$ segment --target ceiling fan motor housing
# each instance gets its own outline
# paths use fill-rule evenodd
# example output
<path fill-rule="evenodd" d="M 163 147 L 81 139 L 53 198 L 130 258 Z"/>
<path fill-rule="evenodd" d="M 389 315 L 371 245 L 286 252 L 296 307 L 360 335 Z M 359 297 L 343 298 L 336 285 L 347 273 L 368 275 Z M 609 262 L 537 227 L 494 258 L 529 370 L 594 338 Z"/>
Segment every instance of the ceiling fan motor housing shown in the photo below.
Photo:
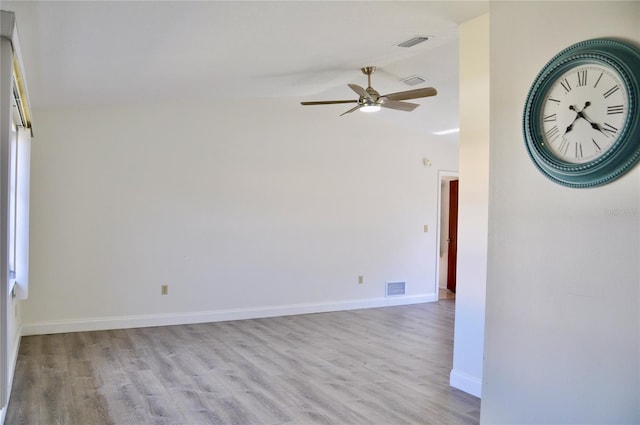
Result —
<path fill-rule="evenodd" d="M 374 101 L 378 99 L 380 96 L 379 92 L 376 91 L 376 90 L 369 86 L 365 89 L 366 91 Z"/>

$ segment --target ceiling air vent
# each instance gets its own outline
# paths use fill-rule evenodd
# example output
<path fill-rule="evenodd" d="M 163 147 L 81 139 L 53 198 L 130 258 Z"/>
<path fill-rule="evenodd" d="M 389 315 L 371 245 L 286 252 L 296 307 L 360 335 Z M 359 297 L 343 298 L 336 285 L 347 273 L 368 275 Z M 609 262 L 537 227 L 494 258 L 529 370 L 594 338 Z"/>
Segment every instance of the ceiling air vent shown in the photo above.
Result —
<path fill-rule="evenodd" d="M 392 296 L 406 295 L 406 282 L 386 282 L 386 295 L 387 297 Z"/>
<path fill-rule="evenodd" d="M 411 86 L 415 86 L 426 82 L 426 79 L 416 75 L 402 79 L 401 81 L 407 85 Z"/>
<path fill-rule="evenodd" d="M 425 36 L 417 36 L 415 37 L 400 43 L 395 46 L 399 47 L 403 47 L 407 48 L 412 47 L 418 44 L 428 40 L 429 38 Z"/>

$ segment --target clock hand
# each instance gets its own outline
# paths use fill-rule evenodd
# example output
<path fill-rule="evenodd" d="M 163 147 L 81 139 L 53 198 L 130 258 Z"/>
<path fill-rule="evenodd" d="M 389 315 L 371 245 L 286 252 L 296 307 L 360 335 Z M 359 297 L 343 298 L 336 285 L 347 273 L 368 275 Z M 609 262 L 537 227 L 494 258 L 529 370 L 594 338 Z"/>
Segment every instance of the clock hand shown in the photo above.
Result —
<path fill-rule="evenodd" d="M 569 109 L 576 112 L 577 114 L 576 116 L 570 125 L 566 128 L 565 133 L 565 134 L 569 132 L 573 129 L 573 125 L 578 118 L 582 118 L 586 120 L 591 123 L 593 128 L 593 124 L 584 116 L 583 111 L 592 104 L 588 101 L 587 101 L 581 111 L 578 111 L 577 108 L 572 105 L 569 105 Z M 598 129 L 599 131 L 599 128 L 595 128 Z"/>
<path fill-rule="evenodd" d="M 569 105 L 569 109 L 573 111 L 577 112 L 576 116 L 574 119 L 566 129 L 564 134 L 568 133 L 568 132 L 572 131 L 573 127 L 573 125 L 578 118 L 580 117 L 578 112 L 576 108 L 573 105 Z"/>
<path fill-rule="evenodd" d="M 601 129 L 599 124 L 593 122 L 581 111 L 582 112 L 578 112 L 578 116 L 582 118 L 590 124 L 592 128 L 598 131 L 599 131 L 607 137 L 610 137 Z"/>
<path fill-rule="evenodd" d="M 578 111 L 576 107 L 572 105 L 569 105 L 569 109 L 574 111 L 578 113 L 579 115 L 581 112 L 581 111 Z M 590 103 L 592 102 L 587 101 L 582 109 L 582 110 L 583 111 L 592 104 Z"/>

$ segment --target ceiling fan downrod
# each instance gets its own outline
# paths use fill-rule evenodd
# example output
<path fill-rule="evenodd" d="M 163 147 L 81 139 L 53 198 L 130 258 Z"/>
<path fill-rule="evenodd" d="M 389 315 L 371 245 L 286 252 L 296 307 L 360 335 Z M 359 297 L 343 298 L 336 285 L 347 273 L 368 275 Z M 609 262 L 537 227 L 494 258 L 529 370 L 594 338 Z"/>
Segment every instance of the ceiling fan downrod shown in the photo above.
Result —
<path fill-rule="evenodd" d="M 369 67 L 365 67 L 361 68 L 361 70 L 363 73 L 363 74 L 367 75 L 368 83 L 368 88 L 371 88 L 371 75 L 376 71 L 376 67 L 374 66 L 367 66 Z"/>

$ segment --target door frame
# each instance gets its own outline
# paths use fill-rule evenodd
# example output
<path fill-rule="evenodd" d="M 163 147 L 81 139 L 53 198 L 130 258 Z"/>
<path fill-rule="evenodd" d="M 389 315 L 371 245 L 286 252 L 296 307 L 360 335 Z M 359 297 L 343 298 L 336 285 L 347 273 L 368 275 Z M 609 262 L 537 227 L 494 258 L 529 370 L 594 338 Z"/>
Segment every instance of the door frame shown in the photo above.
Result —
<path fill-rule="evenodd" d="M 437 219 L 436 233 L 435 270 L 434 289 L 435 297 L 435 301 L 438 301 L 439 295 L 439 280 L 441 271 L 440 262 L 440 255 L 441 237 L 442 231 L 441 227 L 442 211 L 443 206 L 442 203 L 442 183 L 444 179 L 457 178 L 459 179 L 459 171 L 443 170 L 438 170 L 437 187 Z"/>
<path fill-rule="evenodd" d="M 6 29 L 4 27 L 0 39 L 0 62 L 2 66 L 2 72 L 0 72 L 0 98 L 2 102 L 0 106 L 0 413 L 3 424 L 9 397 L 8 391 L 9 381 L 8 360 L 10 356 L 8 341 L 8 306 L 9 300 L 8 279 L 9 275 L 8 268 L 8 191 L 8 157 L 10 141 L 10 129 L 12 121 L 12 112 L 10 102 L 12 96 L 13 80 L 14 73 L 11 67 L 14 59 L 13 47 L 10 39 L 6 38 L 4 33 Z"/>

